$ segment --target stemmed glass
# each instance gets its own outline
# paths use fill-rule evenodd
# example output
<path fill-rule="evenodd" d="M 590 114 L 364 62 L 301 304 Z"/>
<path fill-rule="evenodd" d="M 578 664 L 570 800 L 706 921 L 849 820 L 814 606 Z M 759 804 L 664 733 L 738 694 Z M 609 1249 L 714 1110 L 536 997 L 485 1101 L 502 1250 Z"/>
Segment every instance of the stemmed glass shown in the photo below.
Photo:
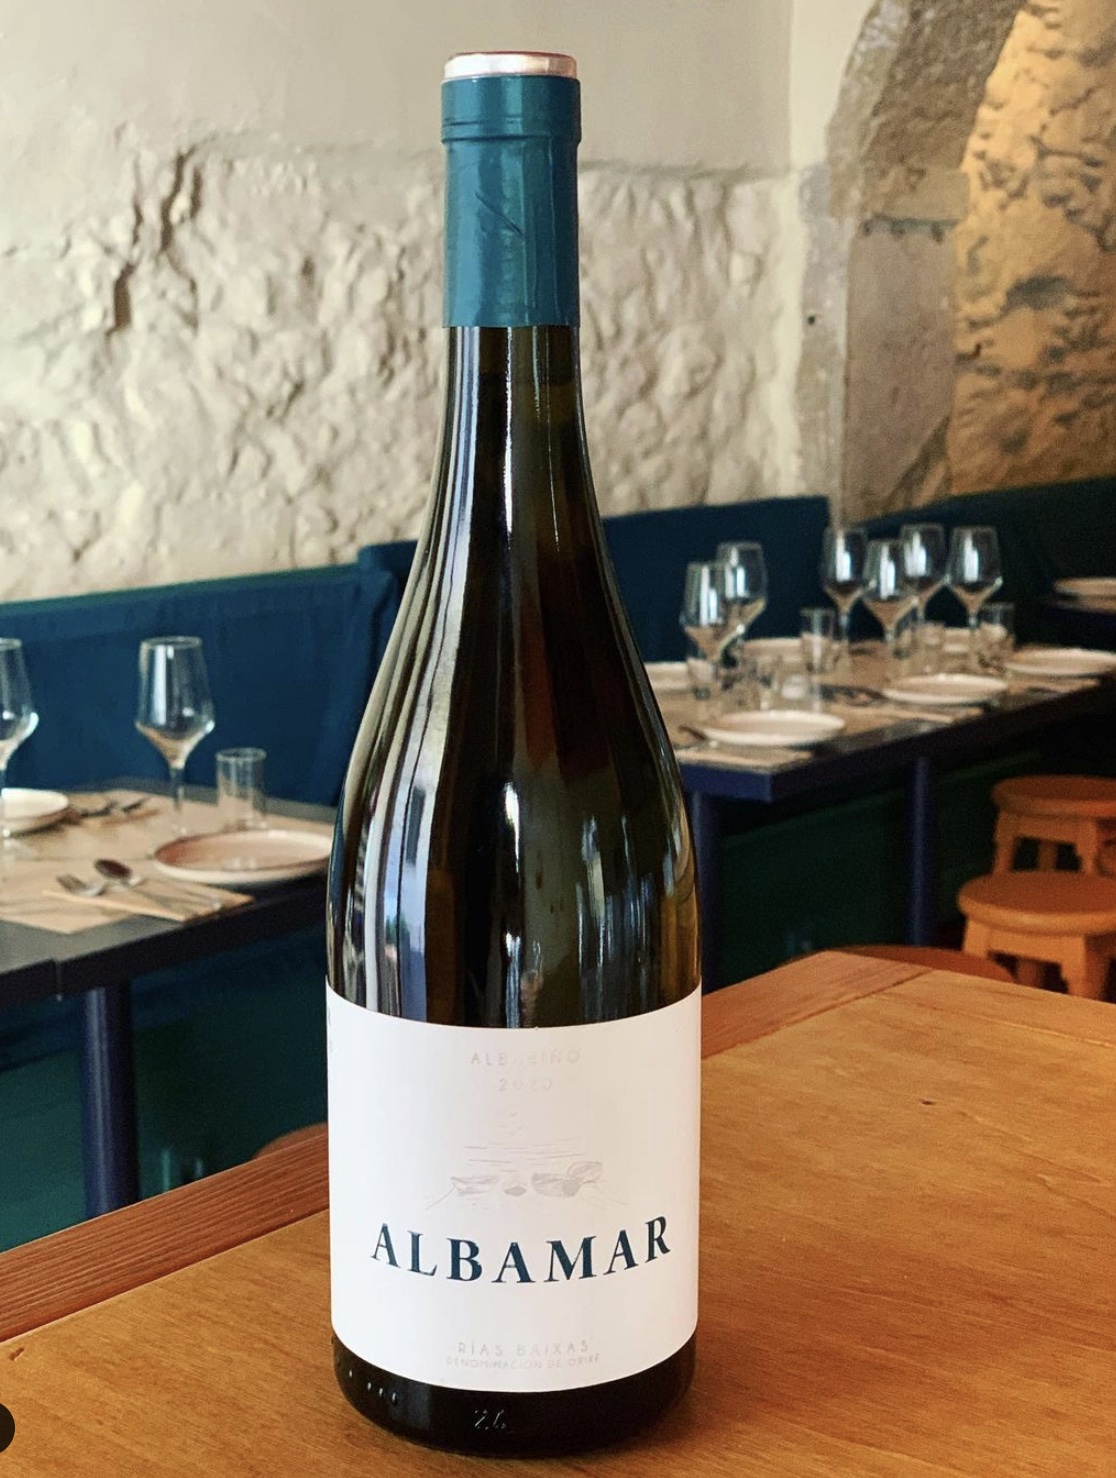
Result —
<path fill-rule="evenodd" d="M 723 652 L 744 641 L 749 626 L 767 608 L 768 580 L 763 548 L 760 544 L 752 542 L 730 542 L 717 545 L 717 561 L 721 566 L 728 620 L 731 630 Z"/>
<path fill-rule="evenodd" d="M 724 581 L 724 566 L 718 561 L 690 562 L 686 568 L 680 618 L 680 623 L 686 635 L 719 676 L 718 670 L 723 650 L 733 634 Z"/>
<path fill-rule="evenodd" d="M 883 628 L 889 665 L 894 666 L 896 629 L 900 621 L 913 608 L 915 596 L 906 572 L 903 541 L 896 539 L 870 540 L 867 550 L 865 566 L 865 583 L 862 597 L 865 604 Z"/>
<path fill-rule="evenodd" d="M 867 542 L 863 531 L 829 527 L 824 532 L 819 572 L 823 589 L 837 609 L 842 657 L 848 662 L 850 654 L 850 641 L 849 632 L 851 611 L 863 592 Z"/>
<path fill-rule="evenodd" d="M 916 624 L 919 628 L 925 623 L 928 601 L 944 586 L 946 574 L 946 546 L 944 529 L 941 525 L 923 523 L 902 525 L 900 536 L 903 542 L 906 574 L 915 597 Z"/>
<path fill-rule="evenodd" d="M 11 831 L 7 818 L 7 770 L 12 755 L 19 746 L 36 728 L 38 719 L 25 662 L 22 641 L 16 638 L 0 638 L 0 845 L 5 850 L 11 847 Z"/>
<path fill-rule="evenodd" d="M 184 770 L 189 754 L 214 727 L 215 717 L 201 640 L 190 635 L 144 639 L 139 648 L 139 689 L 135 724 L 140 733 L 155 746 L 167 761 L 174 800 L 176 827 L 181 831 L 185 788 Z"/>
<path fill-rule="evenodd" d="M 969 626 L 969 666 L 975 666 L 977 661 L 978 627 L 981 606 L 1002 585 L 1002 567 L 998 538 L 994 528 L 982 526 L 956 527 L 952 535 L 946 570 L 946 583 L 965 608 Z"/>

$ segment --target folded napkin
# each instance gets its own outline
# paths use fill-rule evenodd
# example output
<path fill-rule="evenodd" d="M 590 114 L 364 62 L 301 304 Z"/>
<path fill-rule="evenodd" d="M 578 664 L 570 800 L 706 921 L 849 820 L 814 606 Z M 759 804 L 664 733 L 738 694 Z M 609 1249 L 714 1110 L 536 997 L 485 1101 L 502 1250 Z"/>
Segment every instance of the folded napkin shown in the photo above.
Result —
<path fill-rule="evenodd" d="M 983 709 L 972 705 L 922 708 L 902 703 L 879 702 L 870 704 L 847 706 L 835 702 L 827 709 L 846 720 L 846 733 L 862 732 L 881 727 L 891 727 L 902 721 L 945 725 L 981 716 Z"/>
<path fill-rule="evenodd" d="M 61 887 L 48 886 L 41 891 L 44 898 L 63 901 L 68 905 L 99 910 L 114 915 L 137 915 L 161 918 L 177 922 L 185 922 L 219 913 L 252 901 L 252 895 L 233 892 L 225 889 L 203 889 L 194 885 L 180 887 L 173 883 L 150 883 L 146 881 L 141 885 L 113 885 L 101 893 L 89 896 L 71 892 Z"/>
<path fill-rule="evenodd" d="M 1017 677 L 1009 680 L 1009 691 L 1015 693 L 1069 693 L 1097 687 L 1099 679 L 1094 678 L 1076 678 L 1066 679 L 1030 677 Z"/>
<path fill-rule="evenodd" d="M 681 763 L 692 762 L 716 767 L 768 772 L 803 763 L 811 757 L 809 749 L 735 746 L 716 745 L 710 742 L 686 744 L 676 749 L 676 757 Z"/>

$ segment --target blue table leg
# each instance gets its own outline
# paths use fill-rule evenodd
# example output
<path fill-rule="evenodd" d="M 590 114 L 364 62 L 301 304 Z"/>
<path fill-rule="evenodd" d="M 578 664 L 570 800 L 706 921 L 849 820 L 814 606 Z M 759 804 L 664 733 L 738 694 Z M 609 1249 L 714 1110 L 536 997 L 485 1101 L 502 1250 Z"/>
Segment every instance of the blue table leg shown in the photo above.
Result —
<path fill-rule="evenodd" d="M 126 982 L 85 992 L 81 997 L 82 1041 L 81 1074 L 85 1196 L 87 1216 L 95 1216 L 138 1200 L 139 1185 L 130 984 Z"/>
<path fill-rule="evenodd" d="M 915 760 L 908 775 L 906 793 L 908 858 L 907 943 L 920 946 L 933 945 L 936 933 L 936 892 L 937 810 L 934 772 L 930 760 L 924 756 Z"/>
<path fill-rule="evenodd" d="M 688 797 L 688 807 L 694 844 L 699 891 L 702 934 L 702 964 L 703 988 L 708 991 L 725 983 L 721 976 L 721 811 L 718 799 L 702 792 L 693 792 Z"/>

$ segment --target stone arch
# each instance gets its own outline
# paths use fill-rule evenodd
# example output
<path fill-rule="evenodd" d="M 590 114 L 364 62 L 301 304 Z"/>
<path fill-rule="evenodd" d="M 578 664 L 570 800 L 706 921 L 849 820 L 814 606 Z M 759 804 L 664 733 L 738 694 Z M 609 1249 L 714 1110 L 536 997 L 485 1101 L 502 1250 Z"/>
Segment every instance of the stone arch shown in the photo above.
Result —
<path fill-rule="evenodd" d="M 809 482 L 825 467 L 834 485 L 838 515 L 851 519 L 927 501 L 950 487 L 945 444 L 953 397 L 956 353 L 954 343 L 955 229 L 966 213 L 967 183 L 961 167 L 989 76 L 1022 7 L 1017 0 L 875 0 L 852 51 L 828 134 L 827 209 L 809 234 L 807 288 L 830 303 L 830 333 L 807 338 L 799 374 L 804 471 Z"/>
<path fill-rule="evenodd" d="M 984 95 L 962 167 L 969 183 L 969 208 L 955 235 L 958 274 L 955 297 L 956 376 L 946 451 L 955 492 L 998 486 L 1057 483 L 1116 471 L 1116 9 L 1111 0 L 1031 0 L 1016 20 Z"/>

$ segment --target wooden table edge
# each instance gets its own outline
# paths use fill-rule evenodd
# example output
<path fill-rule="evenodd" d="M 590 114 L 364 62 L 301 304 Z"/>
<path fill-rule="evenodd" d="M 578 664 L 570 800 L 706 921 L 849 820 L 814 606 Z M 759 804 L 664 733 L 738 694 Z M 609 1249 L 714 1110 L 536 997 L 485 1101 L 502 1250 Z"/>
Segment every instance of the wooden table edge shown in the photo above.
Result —
<path fill-rule="evenodd" d="M 0 1341 L 12 1340 L 39 1327 L 325 1210 L 329 1202 L 325 1126 L 259 1158 L 0 1254 Z M 808 971 L 801 960 L 707 995 L 703 1002 L 703 1056 L 712 1056 L 926 973 L 919 967 L 836 953 L 810 956 Z"/>

